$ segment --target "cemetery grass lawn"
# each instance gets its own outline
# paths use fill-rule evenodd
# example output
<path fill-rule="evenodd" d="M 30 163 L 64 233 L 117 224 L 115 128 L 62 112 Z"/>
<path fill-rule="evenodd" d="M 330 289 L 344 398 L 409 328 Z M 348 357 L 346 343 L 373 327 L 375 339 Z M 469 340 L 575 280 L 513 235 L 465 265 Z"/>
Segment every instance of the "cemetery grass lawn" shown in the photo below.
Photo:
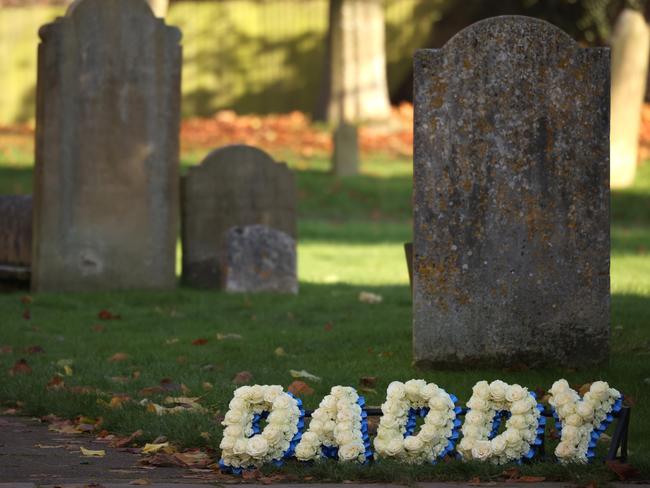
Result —
<path fill-rule="evenodd" d="M 576 385 L 603 378 L 625 393 L 633 404 L 629 461 L 641 470 L 643 478 L 650 479 L 650 233 L 650 164 L 643 165 L 635 188 L 612 194 L 612 353 L 610 366 L 578 371 L 551 368 L 533 371 L 522 365 L 514 370 L 450 371 L 418 371 L 411 366 L 411 302 L 402 244 L 411 238 L 410 207 L 411 176 L 409 163 L 381 158 L 364 166 L 364 176 L 337 181 L 324 172 L 325 162 L 317 160 L 302 164 L 298 174 L 299 196 L 299 271 L 302 288 L 298 297 L 247 296 L 181 289 L 175 292 L 128 292 L 104 294 L 38 294 L 29 308 L 31 319 L 25 320 L 21 294 L 0 295 L 0 346 L 12 346 L 0 354 L 0 403 L 4 408 L 19 404 L 24 414 L 102 418 L 101 428 L 124 435 L 142 429 L 141 443 L 162 435 L 184 447 L 219 447 L 220 427 L 215 419 L 224 414 L 233 391 L 232 378 L 240 371 L 251 371 L 254 383 L 289 385 L 293 380 L 288 370 L 305 370 L 322 378 L 320 382 L 306 380 L 316 393 L 303 397 L 307 408 L 314 408 L 335 384 L 358 386 L 360 377 L 377 377 L 373 390 L 365 393 L 369 405 L 380 405 L 389 381 L 421 378 L 438 383 L 466 403 L 476 380 L 497 378 L 535 388 L 549 388 L 553 381 L 563 376 Z M 408 482 L 431 479 L 493 479 L 503 471 L 503 467 L 455 462 L 416 467 L 383 462 L 367 467 L 343 466 L 328 462 L 309 467 L 291 463 L 281 471 L 301 477 L 339 481 L 348 479 Z M 171 391 L 147 396 L 161 405 L 167 396 L 196 396 L 211 413 L 156 416 L 137 404 L 144 388 L 159 386 L 165 378 Z M 562 467 L 550 461 L 520 468 L 523 474 L 583 482 L 612 480 L 612 474 L 599 462 L 589 466 Z M 0 161 L 0 192 L 30 192 L 31 169 L 28 164 L 9 166 Z M 20 358 L 25 358 L 33 373 L 10 376 L 8 371 Z M 358 302 L 361 290 L 381 294 L 384 302 L 374 305 Z M 132 399 L 118 408 L 109 407 L 112 397 L 125 394 Z M 65 388 L 46 388 L 56 375 L 62 375 Z M 121 318 L 101 321 L 98 315 L 104 309 Z M 129 355 L 120 361 L 109 361 L 117 352 Z M 241 338 L 218 339 L 218 335 L 241 334 Z M 44 352 L 28 352 L 31 346 L 40 346 Z M 178 391 L 181 384 L 190 391 Z"/>

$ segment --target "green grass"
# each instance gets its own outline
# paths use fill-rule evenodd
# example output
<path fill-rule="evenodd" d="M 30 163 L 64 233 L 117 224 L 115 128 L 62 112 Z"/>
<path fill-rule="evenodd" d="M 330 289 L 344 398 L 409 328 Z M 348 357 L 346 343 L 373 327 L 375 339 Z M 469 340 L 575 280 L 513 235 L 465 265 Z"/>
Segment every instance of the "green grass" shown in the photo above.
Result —
<path fill-rule="evenodd" d="M 535 388 L 547 388 L 561 376 L 577 384 L 604 378 L 634 400 L 629 459 L 650 478 L 650 385 L 645 381 L 650 375 L 650 256 L 650 163 L 642 167 L 634 189 L 612 193 L 612 350 L 610 366 L 580 371 L 553 369 L 536 370 L 420 371 L 411 366 L 411 302 L 402 244 L 410 238 L 410 165 L 405 161 L 378 159 L 365 162 L 362 176 L 337 181 L 324 172 L 326 161 L 311 161 L 307 170 L 298 172 L 299 199 L 299 261 L 300 293 L 297 297 L 244 296 L 184 289 L 166 293 L 40 294 L 34 297 L 30 320 L 24 320 L 20 294 L 0 296 L 1 344 L 13 345 L 14 353 L 0 356 L 0 400 L 7 404 L 22 400 L 26 414 L 103 417 L 103 427 L 125 435 L 142 428 L 148 441 L 163 434 L 183 446 L 219 446 L 220 427 L 212 415 L 188 414 L 158 417 L 134 403 L 115 410 L 105 404 L 114 394 L 126 394 L 140 401 L 139 390 L 158 385 L 165 378 L 187 387 L 213 414 L 224 413 L 234 388 L 231 380 L 238 371 L 249 370 L 255 383 L 288 385 L 292 380 L 289 369 L 304 369 L 323 378 L 321 383 L 310 382 L 316 394 L 304 398 L 307 408 L 314 408 L 333 384 L 357 386 L 361 376 L 377 376 L 376 393 L 365 394 L 370 405 L 380 405 L 389 381 L 421 378 L 436 382 L 466 401 L 476 380 L 500 378 Z M 503 468 L 452 462 L 433 467 L 408 467 L 385 463 L 359 468 L 326 463 L 312 467 L 290 465 L 288 472 L 327 480 L 364 479 L 409 482 L 430 479 L 493 479 Z M 566 468 L 547 461 L 522 468 L 525 473 L 584 483 L 611 478 L 601 464 Z M 31 169 L 28 164 L 9 165 L 0 165 L 0 192 L 16 187 L 30 190 Z M 97 392 L 86 394 L 45 389 L 50 378 L 64 372 L 58 361 L 72 359 L 73 375 L 64 377 L 66 386 L 88 386 Z M 6 373 L 17 359 L 25 357 L 33 369 L 33 374 L 10 377 Z M 358 296 L 362 290 L 378 293 L 385 299 L 378 306 L 359 303 Z M 97 313 L 104 308 L 122 316 L 121 320 L 100 321 Z M 129 354 L 127 361 L 112 363 L 107 359 L 119 351 Z M 23 349 L 37 344 L 43 347 L 46 353 L 29 355 Z M 216 334 L 241 333 L 242 339 L 218 340 Z M 200 336 L 209 340 L 203 347 L 190 344 Z M 126 384 L 115 382 L 114 377 L 132 377 Z M 99 322 L 106 327 L 102 333 L 92 329 Z M 215 388 L 205 392 L 203 382 L 211 382 Z M 274 354 L 280 346 L 287 355 Z M 152 396 L 160 403 L 166 395 Z M 192 157 L 184 165 L 196 162 Z"/>

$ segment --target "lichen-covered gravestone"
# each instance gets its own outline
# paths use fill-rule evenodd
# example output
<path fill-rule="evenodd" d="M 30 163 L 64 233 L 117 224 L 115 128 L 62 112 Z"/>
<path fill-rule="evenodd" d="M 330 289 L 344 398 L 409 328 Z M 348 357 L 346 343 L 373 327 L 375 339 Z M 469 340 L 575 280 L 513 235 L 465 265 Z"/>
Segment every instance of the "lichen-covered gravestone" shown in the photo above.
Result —
<path fill-rule="evenodd" d="M 609 49 L 583 49 L 563 32 L 543 21 L 524 17 L 497 17 L 474 24 L 451 39 L 441 50 L 419 50 L 415 59 L 414 264 L 414 352 L 416 363 L 437 366 L 475 365 L 580 366 L 602 362 L 608 358 L 609 326 Z"/>
<path fill-rule="evenodd" d="M 99 290 L 134 288 L 171 288 L 175 286 L 175 256 L 178 221 L 178 183 L 181 51 L 179 30 L 165 25 L 163 20 L 155 18 L 145 0 L 78 0 L 70 6 L 65 16 L 41 28 L 38 67 L 34 232 L 32 288 L 37 291 Z"/>
<path fill-rule="evenodd" d="M 183 284 L 201 288 L 221 288 L 226 284 L 224 277 L 226 233 L 230 228 L 258 224 L 281 230 L 296 239 L 296 190 L 293 174 L 284 163 L 278 163 L 262 150 L 247 145 L 232 145 L 215 150 L 206 157 L 199 166 L 191 167 L 183 182 L 182 202 Z"/>
<path fill-rule="evenodd" d="M 261 225 L 253 225 L 242 227 L 234 227 L 227 232 L 226 243 L 225 290 L 229 292 L 261 292 L 298 293 L 296 246 L 295 240 L 284 232 Z"/>

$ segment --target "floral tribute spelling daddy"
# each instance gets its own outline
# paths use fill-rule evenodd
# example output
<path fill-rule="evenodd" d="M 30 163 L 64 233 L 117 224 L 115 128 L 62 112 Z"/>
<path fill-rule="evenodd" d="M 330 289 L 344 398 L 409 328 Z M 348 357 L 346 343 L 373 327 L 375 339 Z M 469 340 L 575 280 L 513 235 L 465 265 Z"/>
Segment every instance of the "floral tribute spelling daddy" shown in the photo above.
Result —
<path fill-rule="evenodd" d="M 329 458 L 344 462 L 366 463 L 371 459 L 392 458 L 410 464 L 432 463 L 452 452 L 462 459 L 472 459 L 500 464 L 531 459 L 542 442 L 545 428 L 544 408 L 526 388 L 516 384 L 510 385 L 498 380 L 492 382 L 480 381 L 473 388 L 473 394 L 468 402 L 462 431 L 459 416 L 464 410 L 457 404 L 457 398 L 436 385 L 422 380 L 410 380 L 404 383 L 394 381 L 388 386 L 386 402 L 382 406 L 382 416 L 374 442 L 375 454 L 371 450 L 364 399 L 352 387 L 334 386 L 314 412 L 308 430 L 304 432 L 304 411 L 301 400 L 284 391 L 281 386 L 244 386 L 236 390 L 224 420 L 224 436 L 220 446 L 222 452 L 221 469 L 235 473 L 267 463 L 281 465 L 284 459 L 294 457 L 301 461 L 312 461 Z M 554 452 L 560 462 L 587 462 L 593 457 L 596 441 L 622 407 L 622 395 L 603 381 L 594 382 L 582 399 L 564 380 L 558 380 L 551 387 L 549 401 L 561 439 Z M 419 431 L 415 434 L 418 416 L 424 419 Z M 505 418 L 504 430 L 500 426 Z M 267 426 L 260 427 L 264 419 Z"/>

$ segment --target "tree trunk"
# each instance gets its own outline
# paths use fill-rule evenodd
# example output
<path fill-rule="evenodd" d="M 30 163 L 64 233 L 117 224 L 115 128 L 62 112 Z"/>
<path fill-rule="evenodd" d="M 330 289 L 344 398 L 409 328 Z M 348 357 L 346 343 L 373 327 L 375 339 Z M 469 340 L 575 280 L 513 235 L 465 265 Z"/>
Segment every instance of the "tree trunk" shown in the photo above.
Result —
<path fill-rule="evenodd" d="M 634 180 L 637 162 L 642 106 L 648 74 L 648 59 L 650 47 L 650 31 L 642 13 L 626 8 L 617 20 L 611 42 L 611 115 L 610 184 L 612 188 L 624 188 L 630 186 Z"/>
<path fill-rule="evenodd" d="M 328 37 L 328 67 L 326 71 L 328 91 L 326 95 L 327 119 L 330 123 L 345 123 L 356 124 L 369 121 L 385 120 L 390 113 L 386 71 L 385 38 L 385 24 L 382 0 L 330 0 L 330 23 Z"/>
<path fill-rule="evenodd" d="M 156 17 L 164 18 L 167 14 L 169 4 L 169 0 L 146 0 L 150 6 Z"/>

